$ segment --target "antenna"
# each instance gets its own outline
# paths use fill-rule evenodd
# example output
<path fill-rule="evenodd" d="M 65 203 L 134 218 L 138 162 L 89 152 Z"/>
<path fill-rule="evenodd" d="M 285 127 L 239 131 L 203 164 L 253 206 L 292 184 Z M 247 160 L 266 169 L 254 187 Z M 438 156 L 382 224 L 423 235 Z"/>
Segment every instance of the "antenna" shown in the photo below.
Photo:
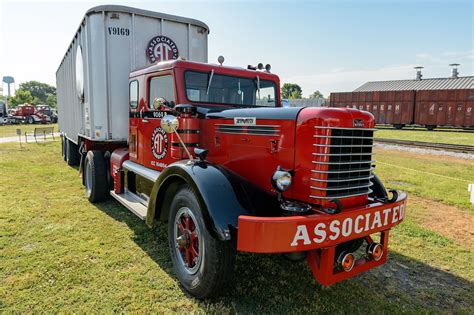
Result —
<path fill-rule="evenodd" d="M 452 67 L 452 76 L 450 77 L 457 79 L 459 77 L 458 66 L 459 66 L 461 65 L 457 63 L 453 63 L 448 65 Z"/>
<path fill-rule="evenodd" d="M 416 69 L 416 80 L 421 80 L 422 78 L 422 74 L 421 69 L 425 68 L 422 66 L 417 66 L 413 68 Z"/>

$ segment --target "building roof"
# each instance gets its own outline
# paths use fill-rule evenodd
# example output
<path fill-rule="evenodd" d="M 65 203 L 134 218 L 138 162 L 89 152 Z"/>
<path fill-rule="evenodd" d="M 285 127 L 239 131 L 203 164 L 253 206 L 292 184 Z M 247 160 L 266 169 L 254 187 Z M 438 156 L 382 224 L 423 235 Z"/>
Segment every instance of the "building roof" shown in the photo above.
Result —
<path fill-rule="evenodd" d="M 382 81 L 367 82 L 353 91 L 356 92 L 388 91 L 420 90 L 464 89 L 474 89 L 474 76 L 465 76 L 467 77 L 451 78 L 432 78 L 417 80 L 404 80 Z"/>

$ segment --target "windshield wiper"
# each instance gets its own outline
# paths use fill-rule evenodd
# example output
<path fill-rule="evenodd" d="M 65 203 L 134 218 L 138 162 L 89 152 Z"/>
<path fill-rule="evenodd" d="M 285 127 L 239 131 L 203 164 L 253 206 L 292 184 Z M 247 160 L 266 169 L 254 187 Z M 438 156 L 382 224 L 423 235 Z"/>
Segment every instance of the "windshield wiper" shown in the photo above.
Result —
<path fill-rule="evenodd" d="M 208 82 L 206 95 L 210 94 L 209 93 L 209 91 L 213 77 L 214 73 L 214 69 L 212 69 L 209 80 Z"/>

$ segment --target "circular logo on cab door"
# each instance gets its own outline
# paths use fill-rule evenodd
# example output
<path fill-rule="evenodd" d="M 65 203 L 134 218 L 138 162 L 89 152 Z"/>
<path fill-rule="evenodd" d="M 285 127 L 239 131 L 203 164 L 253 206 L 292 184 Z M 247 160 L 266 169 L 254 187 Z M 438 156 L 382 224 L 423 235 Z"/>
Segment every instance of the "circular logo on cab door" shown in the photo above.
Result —
<path fill-rule="evenodd" d="M 148 45 L 147 51 L 147 55 L 151 63 L 154 63 L 174 59 L 178 59 L 179 53 L 177 46 L 174 41 L 167 37 L 159 35 L 151 39 Z"/>
<path fill-rule="evenodd" d="M 168 148 L 168 138 L 166 132 L 160 127 L 159 127 L 154 130 L 151 140 L 152 150 L 153 154 L 156 159 L 160 160 L 164 158 L 167 152 Z"/>

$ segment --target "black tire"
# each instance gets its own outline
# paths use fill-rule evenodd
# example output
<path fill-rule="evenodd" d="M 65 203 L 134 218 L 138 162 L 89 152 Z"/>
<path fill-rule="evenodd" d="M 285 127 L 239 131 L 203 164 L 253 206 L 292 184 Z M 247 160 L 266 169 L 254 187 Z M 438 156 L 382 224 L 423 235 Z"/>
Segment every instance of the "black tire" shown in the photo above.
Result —
<path fill-rule="evenodd" d="M 88 151 L 85 160 L 83 175 L 83 180 L 85 184 L 86 192 L 88 199 L 91 203 L 101 202 L 106 200 L 109 194 L 107 179 L 106 165 L 102 151 Z"/>
<path fill-rule="evenodd" d="M 67 139 L 66 140 L 66 161 L 69 166 L 75 166 L 79 165 L 80 160 L 79 149 L 78 145 Z"/>
<path fill-rule="evenodd" d="M 31 116 L 29 116 L 27 120 L 28 124 L 34 124 L 35 122 L 34 118 Z"/>
<path fill-rule="evenodd" d="M 209 298 L 222 292 L 225 285 L 228 286 L 233 274 L 235 259 L 235 247 L 231 241 L 221 241 L 213 236 L 207 228 L 204 220 L 203 211 L 194 192 L 186 184 L 178 189 L 171 203 L 168 224 L 168 236 L 170 252 L 176 275 L 184 289 L 191 295 L 199 299 Z M 193 231 L 199 231 L 200 238 L 198 238 L 198 261 L 194 266 L 195 270 L 193 273 L 185 264 L 175 236 L 179 231 L 177 221 L 181 216 L 178 215 L 187 208 L 194 217 L 196 224 Z"/>
<path fill-rule="evenodd" d="M 67 140 L 65 136 L 61 136 L 61 154 L 63 161 L 67 161 L 66 155 L 67 145 Z"/>

